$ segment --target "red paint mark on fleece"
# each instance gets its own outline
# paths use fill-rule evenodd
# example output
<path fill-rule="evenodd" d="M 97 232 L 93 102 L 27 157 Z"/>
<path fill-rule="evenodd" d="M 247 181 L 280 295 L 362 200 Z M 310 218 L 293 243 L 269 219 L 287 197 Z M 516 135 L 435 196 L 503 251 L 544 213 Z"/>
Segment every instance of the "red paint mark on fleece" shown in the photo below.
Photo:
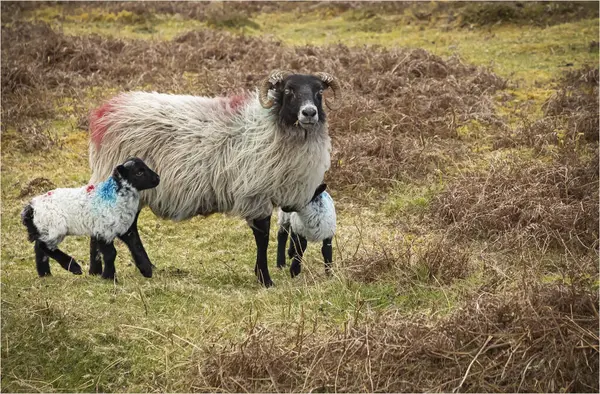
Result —
<path fill-rule="evenodd" d="M 246 101 L 248 96 L 244 95 L 240 94 L 241 95 L 236 95 L 228 97 L 225 102 L 231 112 L 235 113 L 239 112 L 241 108 Z"/>
<path fill-rule="evenodd" d="M 90 128 L 90 133 L 91 139 L 97 147 L 101 144 L 108 126 L 107 122 L 105 118 L 109 113 L 115 112 L 116 99 L 112 99 L 104 104 L 100 107 L 96 109 L 91 112 L 89 120 Z"/>
<path fill-rule="evenodd" d="M 91 193 L 95 188 L 95 186 L 93 185 L 88 185 L 86 188 L 86 192 L 89 193 Z"/>
<path fill-rule="evenodd" d="M 53 191 L 50 191 L 46 193 L 46 196 L 51 196 L 53 193 Z"/>

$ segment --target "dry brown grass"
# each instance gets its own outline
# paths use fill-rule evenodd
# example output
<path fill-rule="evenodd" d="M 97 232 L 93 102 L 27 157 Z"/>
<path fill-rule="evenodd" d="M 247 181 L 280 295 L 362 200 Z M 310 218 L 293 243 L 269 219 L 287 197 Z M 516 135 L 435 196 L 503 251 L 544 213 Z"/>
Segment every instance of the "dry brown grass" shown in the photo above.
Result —
<path fill-rule="evenodd" d="M 317 331 L 318 321 L 307 321 L 301 316 L 295 325 L 287 327 L 269 327 L 250 324 L 243 339 L 224 345 L 209 347 L 208 354 L 193 370 L 195 378 L 191 384 L 192 390 L 209 391 L 216 389 L 225 391 L 276 392 L 302 391 L 307 392 L 401 392 L 429 391 L 434 392 L 536 392 L 579 391 L 596 392 L 598 384 L 597 294 L 588 292 L 580 293 L 565 285 L 554 284 L 514 289 L 498 294 L 485 293 L 470 299 L 448 317 L 437 320 L 413 318 L 409 321 L 384 313 L 366 321 L 349 320 L 325 339 Z"/>
<path fill-rule="evenodd" d="M 510 156 L 493 161 L 485 171 L 466 172 L 447 187 L 445 191 L 435 198 L 432 206 L 433 212 L 456 230 L 466 235 L 493 239 L 510 232 L 547 246 L 562 247 L 566 245 L 580 249 L 598 248 L 598 159 L 597 151 L 595 158 L 583 161 L 575 157 L 563 163 L 556 162 L 551 164 L 529 162 Z"/>
<path fill-rule="evenodd" d="M 491 239 L 509 233 L 547 247 L 590 249 L 598 249 L 598 127 L 598 69 L 587 67 L 564 74 L 561 87 L 542 106 L 543 116 L 535 121 L 526 115 L 514 131 L 504 124 L 494 143 L 495 149 L 532 147 L 539 158 L 531 159 L 521 152 L 501 155 L 484 169 L 468 171 L 462 174 L 434 201 L 433 212 L 461 233 Z"/>
<path fill-rule="evenodd" d="M 309 71 L 325 70 L 338 76 L 345 92 L 342 110 L 330 113 L 334 146 L 334 158 L 331 179 L 336 187 L 349 186 L 356 187 L 389 186 L 394 179 L 405 177 L 419 177 L 447 164 L 457 157 L 468 154 L 466 147 L 457 137 L 456 128 L 472 119 L 487 124 L 498 122 L 489 96 L 505 86 L 505 81 L 486 70 L 463 64 L 458 58 L 444 60 L 423 50 L 387 49 L 376 47 L 352 48 L 344 46 L 287 48 L 274 41 L 236 36 L 221 31 L 203 30 L 185 34 L 170 42 L 125 41 L 94 36 L 80 37 L 65 36 L 44 24 L 16 23 L 9 28 L 3 28 L 3 58 L 8 60 L 2 64 L 3 127 L 19 127 L 24 120 L 42 120 L 54 117 L 53 104 L 62 97 L 74 97 L 80 117 L 89 109 L 79 104 L 86 102 L 81 91 L 92 86 L 125 90 L 150 86 L 157 90 L 177 93 L 224 94 L 244 88 L 254 88 L 267 71 L 276 68 Z M 256 53 L 270 53 L 257 60 Z"/>

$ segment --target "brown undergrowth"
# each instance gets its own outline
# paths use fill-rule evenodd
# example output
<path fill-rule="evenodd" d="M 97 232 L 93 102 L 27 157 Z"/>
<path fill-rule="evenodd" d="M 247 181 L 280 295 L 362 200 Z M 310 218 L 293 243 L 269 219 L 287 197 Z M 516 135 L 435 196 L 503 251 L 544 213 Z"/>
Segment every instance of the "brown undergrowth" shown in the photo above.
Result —
<path fill-rule="evenodd" d="M 557 91 L 542 105 L 543 115 L 540 119 L 523 118 L 523 122 L 513 130 L 504 124 L 504 132 L 496 135 L 495 148 L 532 148 L 532 157 L 522 151 L 501 152 L 482 169 L 463 172 L 432 203 L 433 213 L 464 235 L 493 239 L 506 234 L 518 235 L 521 240 L 528 239 L 544 246 L 582 250 L 598 250 L 598 244 L 598 128 L 598 68 L 586 68 L 566 73 Z"/>
<path fill-rule="evenodd" d="M 363 321 L 347 320 L 343 327 L 329 332 L 326 340 L 318 331 L 319 323 L 301 318 L 290 327 L 270 327 L 250 324 L 244 339 L 224 345 L 209 346 L 208 356 L 194 367 L 191 389 L 201 391 L 222 390 L 226 391 L 277 392 L 299 391 L 308 392 L 411 392 L 419 391 L 444 392 L 526 392 L 595 391 L 598 385 L 597 294 L 578 294 L 563 284 L 529 286 L 497 294 L 484 293 L 467 301 L 448 317 L 435 321 L 424 319 L 405 320 L 385 313 Z"/>
<path fill-rule="evenodd" d="M 275 41 L 236 36 L 221 31 L 203 30 L 185 34 L 168 43 L 108 39 L 100 36 L 72 37 L 53 30 L 46 24 L 17 23 L 3 30 L 2 98 L 3 104 L 3 129 L 14 127 L 18 132 L 27 133 L 23 126 L 28 122 L 36 124 L 56 117 L 55 103 L 66 97 L 72 98 L 75 113 L 83 118 L 92 105 L 99 105 L 100 97 L 84 97 L 84 91 L 92 86 L 121 91 L 142 88 L 176 93 L 225 94 L 246 88 L 254 88 L 259 80 L 266 76 L 266 71 L 278 68 L 307 71 L 325 70 L 334 74 L 340 79 L 344 95 L 342 109 L 330 112 L 334 147 L 331 180 L 336 187 L 349 186 L 356 187 L 389 186 L 394 179 L 416 177 L 430 173 L 469 151 L 457 136 L 456 128 L 474 119 L 486 125 L 497 121 L 490 96 L 498 89 L 502 89 L 506 82 L 489 71 L 464 64 L 457 58 L 444 60 L 424 50 L 386 49 L 379 47 L 350 48 L 345 46 L 287 48 Z M 268 53 L 269 56 L 256 57 L 256 53 Z"/>

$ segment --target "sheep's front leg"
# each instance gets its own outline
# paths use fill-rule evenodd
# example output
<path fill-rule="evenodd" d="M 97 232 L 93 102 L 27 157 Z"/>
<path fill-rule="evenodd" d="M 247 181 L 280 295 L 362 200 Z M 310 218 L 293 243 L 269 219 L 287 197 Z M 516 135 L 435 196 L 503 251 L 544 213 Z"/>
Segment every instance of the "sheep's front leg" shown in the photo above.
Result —
<path fill-rule="evenodd" d="M 117 253 L 113 242 L 108 243 L 98 239 L 98 245 L 99 249 L 102 254 L 104 261 L 104 269 L 102 274 L 102 278 L 107 279 L 115 279 L 116 270 L 114 264 Z"/>
<path fill-rule="evenodd" d="M 36 241 L 34 245 L 36 264 L 37 271 L 40 277 L 46 276 L 50 276 L 51 274 L 48 255 L 41 249 L 40 241 Z"/>
<path fill-rule="evenodd" d="M 68 255 L 57 248 L 52 251 L 44 242 L 38 241 L 40 249 L 48 256 L 52 258 L 58 262 L 64 269 L 74 274 L 78 275 L 82 274 L 81 266 L 76 262 L 74 258 Z"/>
<path fill-rule="evenodd" d="M 143 245 L 138 231 L 137 224 L 139 213 L 138 211 L 132 224 L 126 233 L 118 236 L 128 247 L 136 265 L 144 277 L 151 278 L 153 265 L 152 265 Z"/>
<path fill-rule="evenodd" d="M 99 251 L 98 244 L 98 240 L 93 236 L 90 241 L 90 262 L 89 275 L 101 275 L 103 270 L 102 267 L 102 259 Z"/>
<path fill-rule="evenodd" d="M 274 285 L 270 277 L 267 264 L 267 253 L 269 238 L 270 223 L 271 215 L 264 218 L 253 220 L 251 225 L 256 243 L 257 253 L 255 269 L 255 273 L 260 283 L 266 287 L 270 287 Z"/>
<path fill-rule="evenodd" d="M 286 266 L 286 248 L 287 240 L 289 236 L 289 230 L 290 224 L 281 225 L 278 231 L 278 235 L 277 239 L 278 243 L 277 248 L 277 267 L 281 269 Z"/>
<path fill-rule="evenodd" d="M 331 272 L 332 263 L 332 238 L 328 238 L 323 241 L 322 249 L 321 247 L 321 249 L 324 260 L 325 267 L 325 271 L 328 276 Z"/>
<path fill-rule="evenodd" d="M 290 268 L 290 273 L 292 278 L 300 274 L 301 270 L 301 263 L 304 251 L 306 250 L 307 244 L 307 240 L 302 236 L 296 233 L 292 232 L 291 237 L 290 251 L 291 251 L 292 262 Z"/>

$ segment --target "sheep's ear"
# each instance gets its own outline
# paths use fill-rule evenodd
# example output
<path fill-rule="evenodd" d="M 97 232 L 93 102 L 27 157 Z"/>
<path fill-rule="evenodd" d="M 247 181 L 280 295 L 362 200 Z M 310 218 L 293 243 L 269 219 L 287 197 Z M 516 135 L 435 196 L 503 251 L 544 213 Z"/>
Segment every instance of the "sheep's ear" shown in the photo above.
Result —
<path fill-rule="evenodd" d="M 315 192 L 311 200 L 311 201 L 313 200 L 326 190 L 327 186 L 324 182 L 323 184 L 319 185 L 315 191 Z"/>

